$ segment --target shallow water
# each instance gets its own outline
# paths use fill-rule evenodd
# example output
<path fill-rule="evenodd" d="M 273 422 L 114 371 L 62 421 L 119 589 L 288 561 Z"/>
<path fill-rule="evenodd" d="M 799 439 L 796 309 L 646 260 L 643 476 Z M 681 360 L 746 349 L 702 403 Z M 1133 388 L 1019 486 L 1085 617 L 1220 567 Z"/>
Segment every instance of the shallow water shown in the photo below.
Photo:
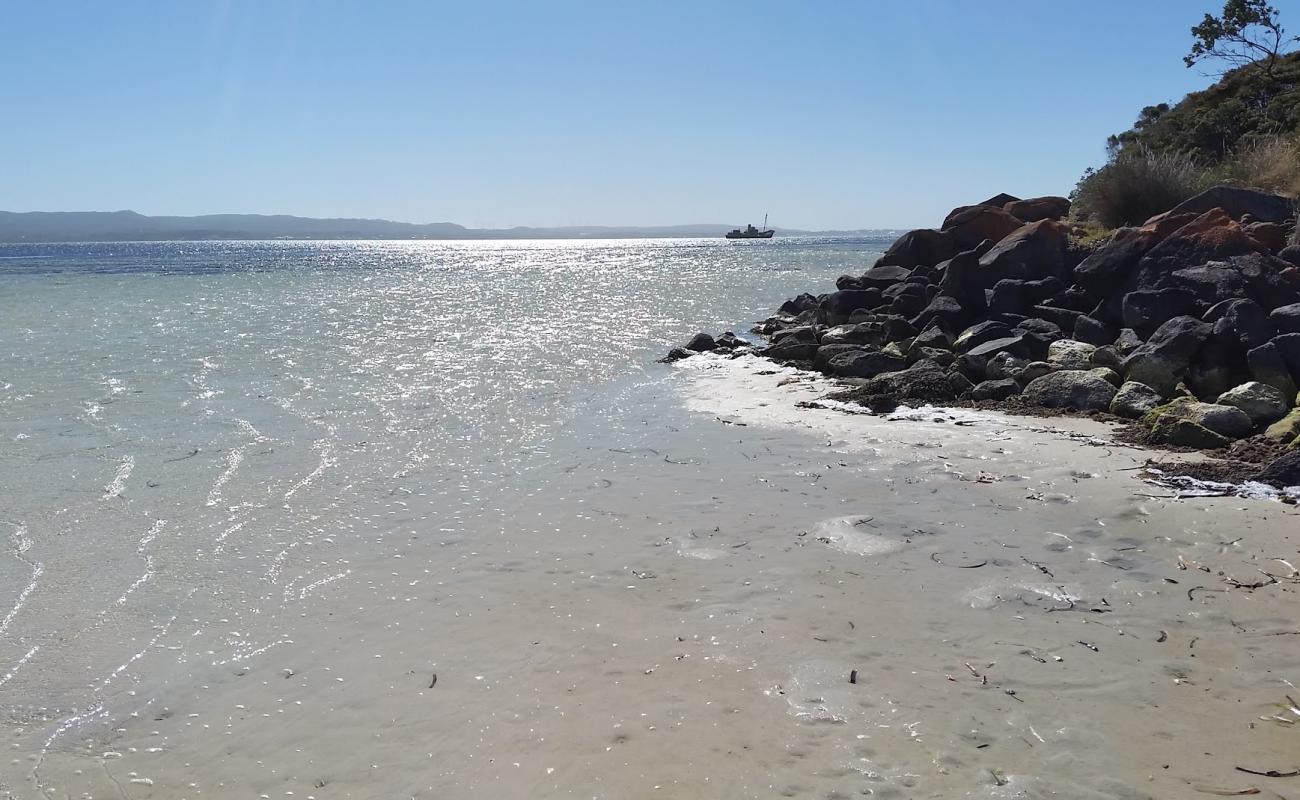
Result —
<path fill-rule="evenodd" d="M 1300 636 L 1295 635 L 1296 513 L 1287 505 L 1239 498 L 1179 498 L 1136 477 L 1144 452 L 1107 443 L 1104 426 L 921 409 L 885 419 L 794 407 L 828 387 L 760 360 L 697 358 L 666 368 L 652 358 L 697 328 L 717 330 L 760 315 L 780 298 L 864 267 L 873 243 L 747 243 L 627 243 L 454 245 L 247 245 L 300 253 L 259 267 L 211 272 L 212 252 L 174 274 L 71 271 L 10 275 L 5 295 L 4 486 L 11 550 L 3 562 L 0 694 L 12 754 L 0 774 L 11 797 L 795 797 L 1166 798 L 1219 790 L 1287 789 L 1234 768 L 1289 769 L 1299 748 Z M 370 268 L 347 267 L 343 247 L 375 248 Z M 1256 589 L 1262 570 L 1282 578 Z"/>

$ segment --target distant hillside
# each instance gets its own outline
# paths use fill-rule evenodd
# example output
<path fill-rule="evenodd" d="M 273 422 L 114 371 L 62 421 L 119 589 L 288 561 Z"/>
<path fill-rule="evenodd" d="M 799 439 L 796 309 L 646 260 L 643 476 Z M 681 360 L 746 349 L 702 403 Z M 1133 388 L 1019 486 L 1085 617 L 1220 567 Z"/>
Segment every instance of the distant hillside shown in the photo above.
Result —
<path fill-rule="evenodd" d="M 454 223 L 415 224 L 378 219 L 320 219 L 281 215 L 225 214 L 188 217 L 143 215 L 133 211 L 99 212 L 0 212 L 0 242 L 156 241 L 258 239 L 438 239 L 626 238 L 719 237 L 737 224 L 712 224 L 648 227 L 581 226 L 552 228 L 471 229 Z M 777 229 L 780 234 L 809 233 L 805 231 Z M 838 231 L 825 233 L 864 233 L 860 231 Z"/>

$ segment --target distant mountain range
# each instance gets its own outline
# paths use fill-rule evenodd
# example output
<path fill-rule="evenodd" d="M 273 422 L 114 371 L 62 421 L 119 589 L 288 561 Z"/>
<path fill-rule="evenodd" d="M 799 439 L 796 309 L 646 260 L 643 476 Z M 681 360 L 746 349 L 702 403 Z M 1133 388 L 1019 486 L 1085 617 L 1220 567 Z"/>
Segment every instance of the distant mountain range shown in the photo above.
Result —
<path fill-rule="evenodd" d="M 146 216 L 133 211 L 99 212 L 0 212 L 0 242 L 168 241 L 173 240 L 298 239 L 510 239 L 719 237 L 737 225 L 709 224 L 645 227 L 580 226 L 551 228 L 472 229 L 453 223 L 414 224 L 378 219 L 322 219 L 280 215 L 225 214 L 196 216 Z M 871 233 L 879 231 L 807 231 L 778 228 L 778 234 L 789 235 L 812 233 L 845 235 Z"/>

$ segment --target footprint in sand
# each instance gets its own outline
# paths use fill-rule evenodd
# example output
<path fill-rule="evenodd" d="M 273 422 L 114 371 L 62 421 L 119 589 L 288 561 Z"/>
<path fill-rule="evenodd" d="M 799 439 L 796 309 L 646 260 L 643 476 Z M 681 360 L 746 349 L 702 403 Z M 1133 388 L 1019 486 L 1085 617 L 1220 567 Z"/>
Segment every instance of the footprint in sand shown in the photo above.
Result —
<path fill-rule="evenodd" d="M 889 535 L 881 528 L 873 523 L 873 516 L 846 516 L 828 519 L 820 522 L 812 533 L 814 539 L 834 549 L 847 553 L 863 556 L 874 556 L 900 551 L 908 544 L 905 539 Z"/>

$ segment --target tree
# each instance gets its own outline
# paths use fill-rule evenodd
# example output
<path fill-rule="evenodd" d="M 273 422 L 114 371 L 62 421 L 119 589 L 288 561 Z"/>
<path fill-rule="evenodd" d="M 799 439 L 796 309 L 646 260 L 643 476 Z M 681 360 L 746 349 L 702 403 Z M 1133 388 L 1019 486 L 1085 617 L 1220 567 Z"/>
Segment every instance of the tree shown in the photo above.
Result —
<path fill-rule="evenodd" d="M 1265 74 L 1271 77 L 1277 60 L 1292 43 L 1300 41 L 1300 37 L 1287 37 L 1278 20 L 1279 12 L 1263 0 L 1226 0 L 1221 17 L 1206 14 L 1202 22 L 1190 30 L 1196 39 L 1184 62 L 1188 68 L 1207 59 L 1216 59 L 1228 64 L 1227 71 L 1239 67 L 1262 63 Z"/>

